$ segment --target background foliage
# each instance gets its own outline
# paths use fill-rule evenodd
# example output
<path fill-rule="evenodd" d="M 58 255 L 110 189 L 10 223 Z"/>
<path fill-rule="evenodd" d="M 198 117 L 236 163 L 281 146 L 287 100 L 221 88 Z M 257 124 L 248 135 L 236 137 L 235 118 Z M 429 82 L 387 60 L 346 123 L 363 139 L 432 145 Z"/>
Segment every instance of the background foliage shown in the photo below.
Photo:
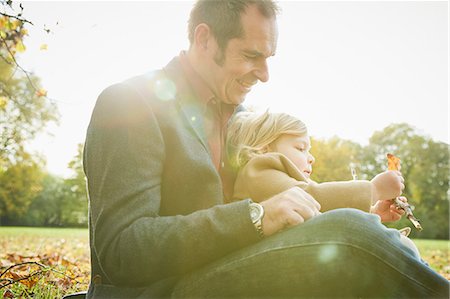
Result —
<path fill-rule="evenodd" d="M 26 48 L 24 40 L 28 34 L 26 26 L 33 26 L 32 22 L 22 18 L 23 5 L 7 0 L 0 0 L 0 226 L 9 226 L 0 228 L 0 297 L 5 298 L 59 298 L 66 294 L 87 289 L 90 274 L 88 233 L 86 229 L 15 228 L 11 226 L 87 227 L 87 212 L 88 208 L 85 178 L 82 169 L 82 153 L 83 145 L 79 143 L 77 154 L 68 165 L 72 175 L 65 178 L 48 173 L 45 167 L 45 158 L 28 150 L 28 144 L 51 123 L 58 123 L 59 115 L 56 103 L 47 97 L 47 92 L 41 85 L 39 77 L 23 68 L 16 59 Z M 359 179 L 369 179 L 386 169 L 386 153 L 390 152 L 402 158 L 402 172 L 406 182 L 405 194 L 417 208 L 414 214 L 423 221 L 424 232 L 413 231 L 412 238 L 449 239 L 449 144 L 434 141 L 407 124 L 393 124 L 373 134 L 367 147 L 335 136 L 329 139 L 313 139 L 313 153 L 316 158 L 313 179 L 319 182 L 352 179 L 350 164 L 356 169 Z M 448 256 L 448 241 L 416 240 L 424 259 L 439 273 L 450 279 L 450 270 Z M 404 219 L 394 227 L 410 226 L 409 222 Z"/>
<path fill-rule="evenodd" d="M 50 123 L 58 123 L 59 116 L 56 103 L 47 97 L 47 91 L 42 87 L 38 76 L 25 70 L 18 62 L 17 58 L 21 52 L 26 51 L 25 39 L 28 33 L 27 26 L 34 26 L 31 20 L 22 19 L 23 5 L 13 2 L 0 0 L 0 225 L 47 226 L 87 226 L 87 199 L 84 174 L 82 170 L 82 151 L 83 145 L 79 143 L 77 154 L 68 165 L 71 175 L 67 178 L 58 177 L 48 172 L 45 167 L 45 159 L 27 150 L 27 145 L 38 133 L 43 132 Z M 416 208 L 415 214 L 422 222 L 425 231 L 418 233 L 413 230 L 413 237 L 426 238 L 449 239 L 449 144 L 436 142 L 406 123 L 391 125 L 373 134 L 368 145 L 362 145 L 335 137 L 328 139 L 313 139 L 313 153 L 316 159 L 312 178 L 319 182 L 352 179 L 350 164 L 355 168 L 359 179 L 370 179 L 387 168 L 386 153 L 391 152 L 402 159 L 402 172 L 406 182 L 404 194 Z M 395 227 L 411 226 L 407 219 L 403 219 Z"/>
<path fill-rule="evenodd" d="M 90 277 L 90 267 L 88 229 L 72 228 L 40 228 L 18 227 L 0 227 L 0 298 L 62 298 L 63 295 L 87 290 Z M 430 267 L 450 281 L 450 262 L 448 252 L 450 241 L 436 240 L 425 240 L 415 239 L 423 260 L 428 263 Z"/>
<path fill-rule="evenodd" d="M 387 170 L 387 162 L 386 153 L 393 153 L 401 159 L 401 171 L 405 180 L 405 189 L 403 195 L 407 197 L 410 203 L 416 207 L 414 213 L 416 217 L 420 219 L 424 228 L 423 232 L 418 232 L 413 229 L 412 237 L 424 238 L 449 239 L 449 200 L 448 196 L 450 171 L 449 164 L 449 144 L 434 141 L 430 138 L 418 132 L 408 124 L 401 123 L 391 125 L 373 134 L 367 146 L 362 146 L 358 144 L 335 137 L 328 140 L 312 140 L 312 152 L 316 159 L 313 169 L 312 179 L 320 182 L 338 180 L 352 180 L 350 165 L 354 165 L 359 179 L 370 179 L 380 172 Z M 399 228 L 412 225 L 406 218 L 398 222 L 387 226 Z"/>

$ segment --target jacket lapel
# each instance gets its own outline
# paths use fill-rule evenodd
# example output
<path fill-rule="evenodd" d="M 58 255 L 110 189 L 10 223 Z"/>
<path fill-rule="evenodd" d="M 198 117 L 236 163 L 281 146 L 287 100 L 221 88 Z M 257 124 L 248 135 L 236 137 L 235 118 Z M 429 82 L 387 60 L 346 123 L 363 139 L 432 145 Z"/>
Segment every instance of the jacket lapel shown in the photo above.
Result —
<path fill-rule="evenodd" d="M 195 97 L 194 93 L 186 81 L 178 58 L 176 57 L 163 69 L 167 77 L 171 78 L 175 83 L 176 88 L 177 86 L 176 99 L 177 106 L 181 113 L 179 113 L 183 116 L 185 125 L 199 140 L 209 153 L 209 148 L 207 144 L 207 140 L 204 125 L 204 108 L 200 105 L 199 100 Z"/>

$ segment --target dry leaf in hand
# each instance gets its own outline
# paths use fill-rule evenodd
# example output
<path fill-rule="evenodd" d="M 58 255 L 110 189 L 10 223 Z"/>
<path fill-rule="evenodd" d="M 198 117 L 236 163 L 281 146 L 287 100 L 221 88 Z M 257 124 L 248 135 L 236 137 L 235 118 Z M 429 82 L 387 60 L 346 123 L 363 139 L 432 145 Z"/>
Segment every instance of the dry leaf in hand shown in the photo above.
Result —
<path fill-rule="evenodd" d="M 395 170 L 400 171 L 401 167 L 400 162 L 401 160 L 399 158 L 392 154 L 388 153 L 387 155 L 388 161 L 388 170 Z"/>

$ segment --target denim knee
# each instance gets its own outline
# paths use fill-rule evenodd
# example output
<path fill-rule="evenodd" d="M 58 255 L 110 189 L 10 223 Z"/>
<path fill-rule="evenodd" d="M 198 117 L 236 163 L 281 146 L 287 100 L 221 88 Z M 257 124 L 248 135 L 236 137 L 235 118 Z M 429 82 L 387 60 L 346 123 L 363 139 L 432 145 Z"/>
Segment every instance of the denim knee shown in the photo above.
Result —
<path fill-rule="evenodd" d="M 340 227 L 353 230 L 361 227 L 361 225 L 367 228 L 370 226 L 374 229 L 378 229 L 383 227 L 380 217 L 377 215 L 368 213 L 357 209 L 349 208 L 340 208 L 342 209 L 337 209 L 326 212 L 320 215 L 324 217 L 324 220 L 329 221 Z M 321 220 L 319 217 L 317 220 Z"/>
<path fill-rule="evenodd" d="M 448 289 L 446 280 L 441 278 L 435 273 L 400 250 L 401 245 L 398 230 L 384 228 L 378 216 L 353 209 L 340 209 L 324 213 L 292 228 L 269 237 L 254 245 L 234 253 L 223 259 L 184 279 L 175 289 L 173 297 L 209 298 L 214 297 L 263 297 L 291 298 L 298 296 L 322 298 L 335 297 L 384 297 L 388 298 L 437 297 Z"/>
<path fill-rule="evenodd" d="M 313 218 L 293 229 L 299 230 L 303 234 L 307 231 L 318 235 L 317 237 L 323 240 L 356 240 L 364 239 L 368 235 L 386 235 L 387 231 L 386 227 L 382 225 L 379 216 L 351 208 L 345 208 L 328 211 L 318 216 Z"/>
<path fill-rule="evenodd" d="M 386 255 L 386 250 L 397 257 L 404 254 L 417 258 L 415 252 L 408 247 L 402 242 L 400 234 L 398 230 L 385 227 L 382 223 L 379 215 L 370 214 L 359 210 L 348 208 L 329 211 L 312 219 L 307 224 L 315 231 L 320 234 L 320 241 L 327 243 L 346 244 L 352 247 L 371 252 L 374 254 Z"/>
<path fill-rule="evenodd" d="M 386 228 L 381 222 L 379 216 L 350 208 L 344 208 L 326 212 L 318 216 L 312 218 L 304 223 L 292 228 L 285 232 L 280 234 L 274 238 L 280 246 L 286 245 L 290 246 L 310 244 L 328 244 L 345 245 L 353 250 L 361 250 L 371 252 L 376 255 L 385 255 L 386 248 L 390 248 L 390 251 L 395 254 L 399 251 L 405 251 L 405 247 L 400 240 L 400 235 L 398 231 L 394 229 Z M 414 253 L 407 252 L 411 255 Z"/>

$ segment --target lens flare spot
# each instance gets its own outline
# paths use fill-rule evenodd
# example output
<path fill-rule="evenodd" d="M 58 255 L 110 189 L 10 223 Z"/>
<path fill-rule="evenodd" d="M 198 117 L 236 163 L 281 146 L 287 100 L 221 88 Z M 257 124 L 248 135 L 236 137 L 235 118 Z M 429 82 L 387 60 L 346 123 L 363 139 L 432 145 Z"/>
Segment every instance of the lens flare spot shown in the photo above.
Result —
<path fill-rule="evenodd" d="M 154 88 L 156 96 L 161 100 L 165 101 L 172 100 L 174 99 L 177 91 L 176 88 L 175 84 L 170 80 L 166 79 L 156 80 Z"/>
<path fill-rule="evenodd" d="M 331 261 L 336 258 L 337 258 L 338 254 L 338 247 L 335 245 L 325 245 L 319 250 L 318 255 L 319 262 L 323 263 L 327 263 Z"/>

